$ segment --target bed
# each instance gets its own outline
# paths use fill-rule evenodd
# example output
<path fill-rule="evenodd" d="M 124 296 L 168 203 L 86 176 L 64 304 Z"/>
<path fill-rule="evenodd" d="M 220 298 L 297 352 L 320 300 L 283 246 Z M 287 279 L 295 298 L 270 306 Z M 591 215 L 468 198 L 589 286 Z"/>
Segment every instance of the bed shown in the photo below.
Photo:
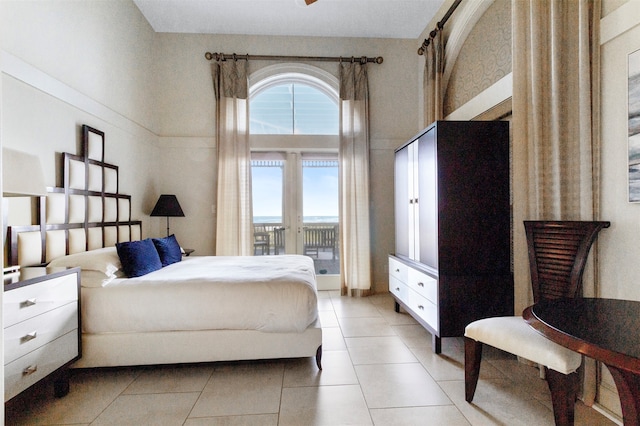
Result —
<path fill-rule="evenodd" d="M 81 368 L 309 357 L 315 357 L 317 367 L 321 370 L 322 332 L 317 309 L 317 291 L 313 262 L 308 257 L 295 255 L 247 257 L 201 256 L 183 257 L 143 275 L 130 277 L 121 261 L 120 247 L 127 244 L 147 243 L 153 239 L 142 237 L 142 221 L 131 220 L 131 198 L 118 192 L 118 167 L 104 162 L 104 133 L 83 125 L 83 154 L 79 156 L 63 153 L 62 188 L 48 188 L 49 195 L 38 200 L 37 225 L 9 227 L 8 259 L 11 265 L 75 266 L 81 268 L 81 286 L 82 357 L 71 366 Z"/>

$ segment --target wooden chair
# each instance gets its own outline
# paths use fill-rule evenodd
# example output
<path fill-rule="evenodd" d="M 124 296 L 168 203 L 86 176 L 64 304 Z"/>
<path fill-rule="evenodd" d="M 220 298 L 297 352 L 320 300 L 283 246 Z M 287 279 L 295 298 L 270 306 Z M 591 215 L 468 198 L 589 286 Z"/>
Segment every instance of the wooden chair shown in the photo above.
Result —
<path fill-rule="evenodd" d="M 488 318 L 474 321 L 465 328 L 465 398 L 467 402 L 472 402 L 478 381 L 483 343 L 516 355 L 543 366 L 546 379 L 551 392 L 554 415 L 556 425 L 572 425 L 574 417 L 574 407 L 579 385 L 578 369 L 582 360 L 581 355 L 548 340 L 528 325 L 521 316 Z M 546 299 L 581 297 L 583 271 L 591 246 L 600 230 L 609 226 L 610 222 L 564 221 L 524 221 L 527 241 L 534 302 Z"/>

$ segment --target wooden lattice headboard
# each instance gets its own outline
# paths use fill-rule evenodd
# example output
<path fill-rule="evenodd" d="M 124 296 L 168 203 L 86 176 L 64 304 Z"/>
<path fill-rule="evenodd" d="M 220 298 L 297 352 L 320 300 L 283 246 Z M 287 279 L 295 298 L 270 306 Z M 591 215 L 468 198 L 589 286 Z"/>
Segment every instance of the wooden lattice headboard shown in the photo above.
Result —
<path fill-rule="evenodd" d="M 137 240 L 141 239 L 142 221 L 131 220 L 131 195 L 119 194 L 119 167 L 104 162 L 104 133 L 86 125 L 82 125 L 82 155 L 62 153 L 62 167 L 63 187 L 47 188 L 48 195 L 39 198 L 36 221 L 37 225 L 17 226 L 8 227 L 8 260 L 10 265 L 28 266 L 45 264 L 58 257 L 79 252 L 112 246 L 119 242 Z"/>

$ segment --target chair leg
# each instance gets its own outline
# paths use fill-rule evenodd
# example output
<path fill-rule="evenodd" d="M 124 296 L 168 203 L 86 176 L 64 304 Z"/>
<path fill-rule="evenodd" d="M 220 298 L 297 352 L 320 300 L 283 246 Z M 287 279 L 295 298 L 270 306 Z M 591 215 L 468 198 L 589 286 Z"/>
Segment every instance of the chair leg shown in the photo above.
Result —
<path fill-rule="evenodd" d="M 579 383 L 577 371 L 568 375 L 549 369 L 545 367 L 546 379 L 551 393 L 554 416 L 556 426 L 568 426 L 574 424 L 575 401 L 576 401 Z"/>
<path fill-rule="evenodd" d="M 465 398 L 467 402 L 472 402 L 478 382 L 482 352 L 482 343 L 470 338 L 466 337 L 464 338 L 465 344 Z"/>

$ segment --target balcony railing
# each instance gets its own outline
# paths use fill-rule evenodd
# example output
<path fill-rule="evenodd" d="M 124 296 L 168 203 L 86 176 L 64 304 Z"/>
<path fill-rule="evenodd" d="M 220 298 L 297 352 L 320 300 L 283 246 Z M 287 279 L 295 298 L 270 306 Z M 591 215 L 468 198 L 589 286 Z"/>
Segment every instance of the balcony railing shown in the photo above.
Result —
<path fill-rule="evenodd" d="M 316 259 L 329 259 L 336 260 L 339 256 L 339 244 L 338 223 L 304 223 L 303 226 L 304 233 L 303 238 L 303 254 Z M 280 223 L 254 223 L 254 255 L 277 255 L 285 253 L 284 236 L 285 227 Z"/>

